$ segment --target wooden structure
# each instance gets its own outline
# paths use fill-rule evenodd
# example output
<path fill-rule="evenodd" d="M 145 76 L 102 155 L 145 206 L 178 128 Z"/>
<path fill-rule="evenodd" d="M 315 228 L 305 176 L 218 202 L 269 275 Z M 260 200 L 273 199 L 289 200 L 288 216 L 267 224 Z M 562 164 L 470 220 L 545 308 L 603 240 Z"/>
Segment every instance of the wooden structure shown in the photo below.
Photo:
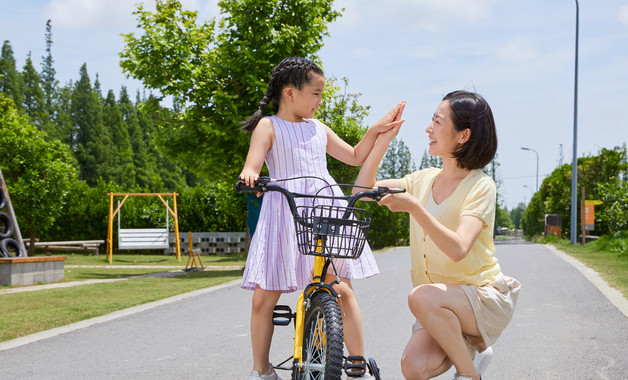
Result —
<path fill-rule="evenodd" d="M 188 235 L 189 246 L 188 255 L 188 259 L 186 264 L 185 271 L 194 270 L 202 270 L 204 267 L 202 263 L 201 258 L 199 252 L 195 252 L 193 248 L 193 243 L 192 232 L 189 232 Z M 196 260 L 199 260 L 197 265 Z"/>
<path fill-rule="evenodd" d="M 87 253 L 93 255 L 98 255 L 100 252 L 100 246 L 104 244 L 106 240 L 84 240 L 82 241 L 67 241 L 45 242 L 41 242 L 37 241 L 33 243 L 34 249 L 43 251 L 48 257 L 52 251 L 77 252 Z M 30 246 L 31 244 L 30 239 L 24 239 L 24 242 Z"/>
<path fill-rule="evenodd" d="M 179 235 L 177 208 L 176 198 L 179 193 L 108 193 L 110 200 L 107 245 L 106 252 L 109 262 L 112 263 L 113 249 L 113 220 L 120 210 L 126 201 L 131 196 L 154 196 L 158 197 L 174 220 L 175 236 Z M 143 249 L 168 248 L 168 229 L 152 229 L 135 229 L 119 230 L 119 249 Z M 175 239 L 175 252 L 178 260 L 181 260 L 179 239 Z M 162 197 L 173 197 L 173 208 L 170 207 Z M 124 197 L 114 211 L 114 197 Z"/>

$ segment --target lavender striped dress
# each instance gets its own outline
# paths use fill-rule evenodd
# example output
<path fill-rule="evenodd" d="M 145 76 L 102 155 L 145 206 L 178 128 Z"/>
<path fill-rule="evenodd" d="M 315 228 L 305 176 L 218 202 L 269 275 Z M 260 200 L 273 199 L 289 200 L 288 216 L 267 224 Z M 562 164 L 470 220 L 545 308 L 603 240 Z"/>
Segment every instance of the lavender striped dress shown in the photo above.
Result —
<path fill-rule="evenodd" d="M 304 288 L 311 281 L 314 256 L 301 255 L 298 251 L 293 219 L 286 198 L 278 192 L 268 192 L 264 196 L 255 233 L 251 242 L 241 287 L 245 289 L 254 290 L 258 284 L 263 289 L 290 292 Z M 327 169 L 326 153 L 327 137 L 324 125 L 319 120 L 309 119 L 300 123 L 291 123 L 274 116 L 270 117 L 274 127 L 275 138 L 273 146 L 267 153 L 265 160 L 270 176 L 278 179 L 309 175 L 323 178 L 330 184 L 336 184 Z M 336 264 L 339 276 L 349 278 L 365 278 L 380 273 L 368 243 L 359 259 L 337 259 Z M 314 194 L 326 184 L 319 180 L 309 178 L 280 183 L 292 192 Z M 311 204 L 311 199 L 296 199 L 297 206 Z M 341 190 L 337 187 L 332 187 L 333 191 L 342 196 Z"/>

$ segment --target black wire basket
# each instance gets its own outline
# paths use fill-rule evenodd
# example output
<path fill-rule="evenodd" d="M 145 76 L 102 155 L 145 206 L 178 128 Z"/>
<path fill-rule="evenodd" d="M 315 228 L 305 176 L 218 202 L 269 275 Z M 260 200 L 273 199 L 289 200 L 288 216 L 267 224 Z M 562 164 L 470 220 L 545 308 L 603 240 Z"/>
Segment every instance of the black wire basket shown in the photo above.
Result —
<path fill-rule="evenodd" d="M 303 254 L 336 258 L 357 259 L 361 254 L 366 243 L 366 239 L 371 223 L 372 216 L 367 210 L 333 205 L 299 206 L 296 213 L 300 215 L 295 218 L 295 226 L 299 251 Z"/>

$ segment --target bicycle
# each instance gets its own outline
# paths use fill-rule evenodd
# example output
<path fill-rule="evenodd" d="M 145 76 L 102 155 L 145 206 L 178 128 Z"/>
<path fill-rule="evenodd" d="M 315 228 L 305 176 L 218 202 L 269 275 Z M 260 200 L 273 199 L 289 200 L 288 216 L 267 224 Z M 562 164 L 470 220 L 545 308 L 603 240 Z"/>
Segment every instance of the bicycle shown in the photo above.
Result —
<path fill-rule="evenodd" d="M 286 197 L 294 220 L 298 248 L 301 254 L 314 255 L 313 279 L 299 295 L 295 312 L 287 305 L 277 305 L 273 313 L 273 325 L 286 326 L 295 321 L 295 331 L 293 355 L 273 368 L 292 371 L 291 380 L 340 379 L 343 371 L 350 377 L 364 376 L 367 369 L 376 380 L 380 380 L 379 368 L 372 357 L 367 360 L 361 356 L 343 356 L 344 345 L 340 295 L 332 287 L 339 283 L 333 259 L 358 259 L 366 243 L 366 237 L 371 225 L 371 215 L 367 210 L 353 207 L 360 198 L 380 199 L 387 194 L 402 192 L 406 190 L 395 190 L 384 187 L 369 188 L 350 185 L 332 185 L 336 186 L 350 186 L 365 189 L 351 196 L 321 195 L 322 191 L 333 186 L 328 184 L 320 189 L 316 194 L 304 194 L 291 192 L 276 182 L 308 178 L 317 178 L 325 182 L 322 178 L 309 176 L 276 180 L 269 177 L 260 177 L 252 188 L 239 181 L 236 185 L 236 192 L 261 192 L 278 191 Z M 297 206 L 294 198 L 312 198 L 311 206 Z M 331 265 L 336 280 L 326 284 L 325 277 Z M 347 200 L 347 206 L 334 205 L 333 200 Z M 322 199 L 332 200 L 332 204 L 315 204 Z M 285 366 L 291 360 L 292 366 Z"/>

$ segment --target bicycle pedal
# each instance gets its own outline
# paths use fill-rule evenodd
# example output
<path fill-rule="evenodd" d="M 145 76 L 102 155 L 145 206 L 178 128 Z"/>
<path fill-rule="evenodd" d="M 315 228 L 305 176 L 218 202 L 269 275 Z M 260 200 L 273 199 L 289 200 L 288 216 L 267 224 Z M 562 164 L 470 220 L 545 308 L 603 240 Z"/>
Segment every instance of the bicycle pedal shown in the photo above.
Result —
<path fill-rule="evenodd" d="M 352 355 L 345 358 L 344 367 L 345 374 L 349 377 L 361 377 L 365 375 L 367 366 L 365 358 L 362 356 L 356 355 Z"/>
<path fill-rule="evenodd" d="M 296 314 L 292 312 L 291 308 L 287 305 L 276 305 L 273 311 L 273 325 L 286 326 L 290 324 L 293 318 L 295 318 Z"/>

